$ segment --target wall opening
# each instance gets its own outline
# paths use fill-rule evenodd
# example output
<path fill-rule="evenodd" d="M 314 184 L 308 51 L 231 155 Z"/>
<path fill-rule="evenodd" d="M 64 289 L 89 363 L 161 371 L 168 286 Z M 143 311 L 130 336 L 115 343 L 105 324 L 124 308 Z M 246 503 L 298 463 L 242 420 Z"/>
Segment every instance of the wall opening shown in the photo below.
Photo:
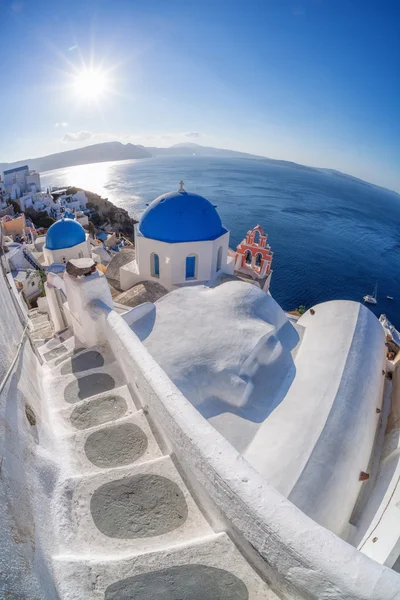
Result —
<path fill-rule="evenodd" d="M 152 253 L 150 257 L 150 265 L 151 275 L 154 277 L 158 277 L 160 276 L 159 255 L 155 253 Z"/>
<path fill-rule="evenodd" d="M 255 261 L 255 265 L 258 267 L 261 267 L 262 261 L 262 255 L 261 253 L 257 253 Z"/>
<path fill-rule="evenodd" d="M 223 249 L 221 245 L 218 250 L 217 257 L 217 262 L 216 269 L 217 273 L 221 268 L 222 264 L 222 253 Z"/>
<path fill-rule="evenodd" d="M 254 244 L 258 245 L 259 244 L 261 235 L 259 231 L 257 229 L 254 234 Z"/>
<path fill-rule="evenodd" d="M 186 259 L 186 264 L 185 279 L 188 280 L 192 279 L 196 279 L 197 257 L 196 255 L 188 255 Z"/>
<path fill-rule="evenodd" d="M 252 254 L 250 250 L 247 250 L 245 254 L 245 260 L 246 264 L 251 264 L 252 260 Z"/>

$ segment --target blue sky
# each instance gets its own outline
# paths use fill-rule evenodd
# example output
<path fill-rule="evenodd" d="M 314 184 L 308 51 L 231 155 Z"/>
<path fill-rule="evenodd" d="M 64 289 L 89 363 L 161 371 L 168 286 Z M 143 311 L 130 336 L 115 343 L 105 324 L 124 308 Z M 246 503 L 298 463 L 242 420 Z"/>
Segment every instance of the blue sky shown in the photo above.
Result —
<path fill-rule="evenodd" d="M 132 0 L 60 1 L 0 0 L 0 61 L 2 68 L 0 162 L 18 160 L 110 140 L 161 146 L 187 141 L 235 149 L 316 166 L 335 168 L 400 192 L 400 1 L 394 0 Z M 105 73 L 107 89 L 89 100 L 81 97 L 73 84 L 85 64 Z"/>

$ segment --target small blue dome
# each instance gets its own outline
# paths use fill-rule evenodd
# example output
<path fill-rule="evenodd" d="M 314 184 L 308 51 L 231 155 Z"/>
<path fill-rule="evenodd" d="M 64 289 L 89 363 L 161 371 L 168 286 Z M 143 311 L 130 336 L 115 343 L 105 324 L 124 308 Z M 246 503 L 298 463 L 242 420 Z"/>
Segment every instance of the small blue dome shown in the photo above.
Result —
<path fill-rule="evenodd" d="M 148 207 L 142 216 L 139 223 L 139 231 L 144 237 L 160 241 L 172 243 L 213 240 L 226 233 L 226 229 L 222 226 L 221 220 L 215 207 L 206 199 L 199 195 L 181 190 L 162 195 L 153 201 Z"/>
<path fill-rule="evenodd" d="M 58 221 L 51 225 L 47 232 L 45 247 L 50 250 L 58 250 L 72 247 L 86 241 L 85 231 L 82 226 L 75 220 L 65 218 Z"/>

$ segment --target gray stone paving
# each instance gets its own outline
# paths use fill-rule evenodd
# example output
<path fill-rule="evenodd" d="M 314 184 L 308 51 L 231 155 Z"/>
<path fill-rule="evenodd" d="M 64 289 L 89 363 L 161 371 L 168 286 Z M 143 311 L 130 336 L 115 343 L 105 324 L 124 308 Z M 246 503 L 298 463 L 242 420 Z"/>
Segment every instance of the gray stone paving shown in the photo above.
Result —
<path fill-rule="evenodd" d="M 123 416 L 126 412 L 128 407 L 124 398 L 117 396 L 110 396 L 91 400 L 86 403 L 75 408 L 70 416 L 71 424 L 77 429 L 82 430 L 113 421 Z"/>
<path fill-rule="evenodd" d="M 81 354 L 72 358 L 61 367 L 61 374 L 65 375 L 73 373 L 78 373 L 90 369 L 102 367 L 104 364 L 104 358 L 99 352 L 95 351 L 89 351 Z"/>
<path fill-rule="evenodd" d="M 116 582 L 107 588 L 105 594 L 105 600 L 219 600 L 248 600 L 249 596 L 246 585 L 230 572 L 220 569 L 199 564 L 192 564 L 173 567 L 143 574 Z"/>
<path fill-rule="evenodd" d="M 82 400 L 103 392 L 111 390 L 115 387 L 115 381 L 109 374 L 102 373 L 93 374 L 87 375 L 69 383 L 65 389 L 64 396 L 65 401 L 69 403 L 74 403 L 80 400 Z"/>
<path fill-rule="evenodd" d="M 103 485 L 93 493 L 90 504 L 93 520 L 100 531 L 111 538 L 129 539 L 150 537 L 165 534 L 179 527 L 187 520 L 188 510 L 185 498 L 179 486 L 168 478 L 152 474 L 141 474 L 112 481 Z"/>
<path fill-rule="evenodd" d="M 68 351 L 67 347 L 63 345 L 61 345 L 56 347 L 48 352 L 44 353 L 43 357 L 46 361 L 50 361 L 54 359 L 59 357 L 64 354 Z"/>
<path fill-rule="evenodd" d="M 146 435 L 140 427 L 131 423 L 123 423 L 92 433 L 87 439 L 85 445 L 85 452 L 89 460 L 96 466 L 105 468 L 126 465 L 132 463 L 142 456 L 146 450 L 148 443 Z"/>

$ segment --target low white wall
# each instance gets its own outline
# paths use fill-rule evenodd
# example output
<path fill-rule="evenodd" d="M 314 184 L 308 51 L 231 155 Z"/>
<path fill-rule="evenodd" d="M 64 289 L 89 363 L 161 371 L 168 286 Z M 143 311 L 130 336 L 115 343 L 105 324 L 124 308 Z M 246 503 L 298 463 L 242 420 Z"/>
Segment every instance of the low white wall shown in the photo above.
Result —
<path fill-rule="evenodd" d="M 42 377 L 41 368 L 26 336 L 21 352 L 13 370 L 0 396 L 0 599 L 22 599 L 53 600 L 58 597 L 54 587 L 47 557 L 52 546 L 52 532 L 49 526 L 49 499 L 56 477 L 56 468 L 52 458 L 55 454 L 50 441 L 48 415 L 42 403 Z M 0 270 L 0 380 L 2 380 L 14 357 L 23 329 L 4 277 Z"/>
<path fill-rule="evenodd" d="M 109 311 L 106 321 L 106 335 L 139 403 L 148 407 L 150 417 L 164 434 L 187 474 L 191 474 L 194 488 L 199 482 L 231 525 L 233 533 L 238 532 L 264 559 L 264 575 L 278 588 L 283 598 L 311 600 L 400 600 L 400 576 L 373 561 L 309 518 L 268 484 L 247 462 L 200 414 L 180 392 L 150 355 L 123 319 L 113 311 Z"/>
<path fill-rule="evenodd" d="M 130 326 L 134 323 L 148 314 L 154 310 L 155 310 L 154 304 L 150 302 L 145 302 L 138 306 L 133 307 L 125 312 L 121 316 L 126 323 Z"/>

